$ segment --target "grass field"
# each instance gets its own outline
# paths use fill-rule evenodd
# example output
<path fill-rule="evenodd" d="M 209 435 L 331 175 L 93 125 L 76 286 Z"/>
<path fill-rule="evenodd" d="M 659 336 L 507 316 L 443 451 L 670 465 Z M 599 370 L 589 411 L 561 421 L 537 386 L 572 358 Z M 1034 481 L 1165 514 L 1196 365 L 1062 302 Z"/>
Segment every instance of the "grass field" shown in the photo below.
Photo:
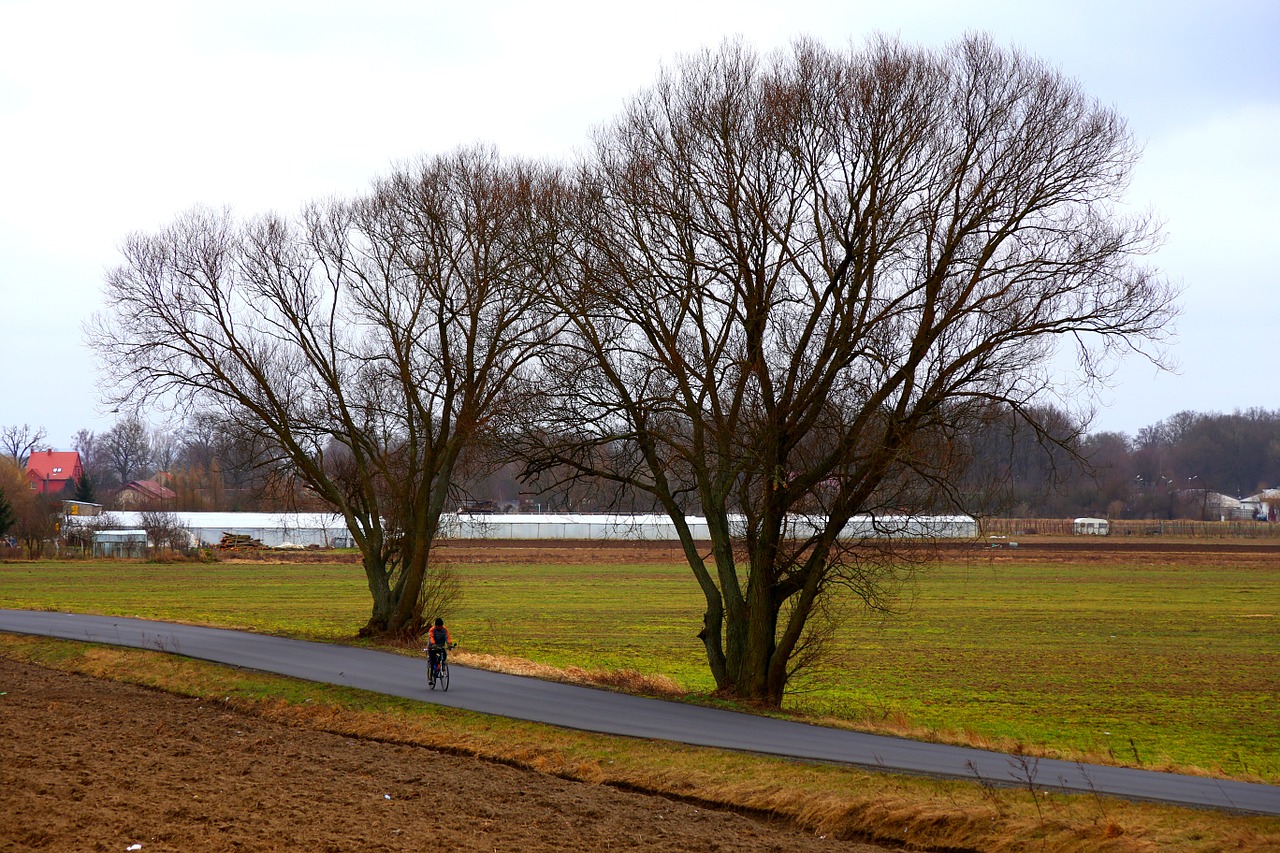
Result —
<path fill-rule="evenodd" d="M 904 613 L 887 619 L 855 617 L 846 625 L 825 669 L 799 682 L 787 710 L 837 718 L 861 727 L 924 737 L 1152 767 L 1199 768 L 1240 779 L 1280 780 L 1280 570 L 1272 557 L 1146 555 L 1041 559 L 1029 550 L 950 561 L 921 575 Z M 686 568 L 674 562 L 502 561 L 500 553 L 486 562 L 452 561 L 464 582 L 465 602 L 449 621 L 467 652 L 520 658 L 554 666 L 632 670 L 671 677 L 692 694 L 712 688 L 695 634 L 700 622 L 699 596 Z M 367 617 L 368 601 L 362 570 L 354 564 L 181 563 L 159 564 L 118 561 L 0 563 L 0 607 L 95 612 L 229 626 L 328 641 L 350 641 Z"/>

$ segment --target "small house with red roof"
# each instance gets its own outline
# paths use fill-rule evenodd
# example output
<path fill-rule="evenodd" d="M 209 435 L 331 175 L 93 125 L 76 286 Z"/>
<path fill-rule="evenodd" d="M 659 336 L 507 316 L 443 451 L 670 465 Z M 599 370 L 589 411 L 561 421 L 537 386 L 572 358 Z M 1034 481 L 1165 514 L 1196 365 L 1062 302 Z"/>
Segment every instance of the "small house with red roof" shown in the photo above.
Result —
<path fill-rule="evenodd" d="M 177 497 L 176 493 L 159 481 L 160 474 L 155 479 L 134 481 L 125 484 L 116 495 L 116 503 L 123 509 L 153 508 L 167 504 Z"/>
<path fill-rule="evenodd" d="M 31 489 L 43 494 L 58 494 L 81 477 L 83 473 L 79 453 L 75 451 L 56 451 L 49 449 L 42 451 L 33 451 L 27 461 L 26 472 Z"/>

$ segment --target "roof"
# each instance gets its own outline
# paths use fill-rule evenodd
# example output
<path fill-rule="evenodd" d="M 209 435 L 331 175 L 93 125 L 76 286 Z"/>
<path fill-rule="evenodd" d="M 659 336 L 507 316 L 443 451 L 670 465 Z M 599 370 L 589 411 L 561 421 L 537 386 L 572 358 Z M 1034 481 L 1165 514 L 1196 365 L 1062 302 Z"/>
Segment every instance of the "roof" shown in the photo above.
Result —
<path fill-rule="evenodd" d="M 208 512 L 174 511 L 169 514 L 175 517 L 180 525 L 193 529 L 215 529 L 228 531 L 239 530 L 286 530 L 309 529 L 346 531 L 346 524 L 341 515 L 330 513 L 262 512 Z M 140 524 L 143 513 L 127 511 L 111 511 L 110 516 L 126 525 L 136 526 Z"/>
<path fill-rule="evenodd" d="M 144 480 L 142 481 L 132 481 L 126 484 L 121 488 L 137 492 L 146 497 L 158 500 L 168 500 L 176 497 L 176 492 L 154 480 Z"/>
<path fill-rule="evenodd" d="M 79 453 L 75 451 L 61 451 L 46 450 L 31 453 L 27 463 L 27 474 L 42 480 L 64 480 L 73 478 L 80 463 Z"/>
<path fill-rule="evenodd" d="M 674 522 L 664 514 L 448 514 L 442 521 L 441 538 L 649 540 L 675 540 Z M 335 513 L 253 512 L 197 512 L 175 511 L 168 514 L 203 542 L 214 544 L 223 534 L 249 535 L 271 548 L 284 544 L 329 546 L 340 540 L 349 544 L 350 536 L 342 516 Z M 850 520 L 841 535 L 849 537 L 970 538 L 977 535 L 976 521 L 970 516 L 882 516 L 875 519 L 860 516 Z M 133 527 L 141 526 L 145 513 L 112 511 L 109 523 Z M 692 516 L 686 519 L 695 538 L 707 540 L 710 536 L 706 519 Z M 798 532 L 821 521 L 795 516 Z M 88 519 L 68 517 L 67 524 L 88 524 Z M 730 523 L 743 524 L 742 516 L 733 516 Z"/>

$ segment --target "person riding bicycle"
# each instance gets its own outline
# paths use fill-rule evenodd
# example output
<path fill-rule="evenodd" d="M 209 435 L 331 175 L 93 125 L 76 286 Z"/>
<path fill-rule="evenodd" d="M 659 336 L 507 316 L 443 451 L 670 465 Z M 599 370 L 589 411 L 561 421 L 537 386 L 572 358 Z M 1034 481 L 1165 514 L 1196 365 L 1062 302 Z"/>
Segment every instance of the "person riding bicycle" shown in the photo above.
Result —
<path fill-rule="evenodd" d="M 433 684 L 438 660 L 444 652 L 453 645 L 449 629 L 445 626 L 442 618 L 436 618 L 433 626 L 427 632 L 428 641 L 429 671 L 429 684 Z"/>

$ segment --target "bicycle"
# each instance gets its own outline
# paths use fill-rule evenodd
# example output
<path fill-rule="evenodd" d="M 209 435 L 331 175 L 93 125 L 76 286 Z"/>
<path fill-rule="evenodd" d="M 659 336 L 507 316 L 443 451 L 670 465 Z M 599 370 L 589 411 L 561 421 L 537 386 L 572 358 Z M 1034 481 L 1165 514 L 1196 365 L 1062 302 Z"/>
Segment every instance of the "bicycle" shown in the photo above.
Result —
<path fill-rule="evenodd" d="M 436 654 L 434 668 L 429 662 L 428 682 L 429 688 L 433 690 L 439 685 L 443 691 L 447 692 L 449 685 L 449 669 L 447 661 L 448 651 L 456 647 L 457 643 L 451 643 L 441 647 L 436 647 Z M 430 649 L 424 649 L 428 653 L 430 661 Z"/>

